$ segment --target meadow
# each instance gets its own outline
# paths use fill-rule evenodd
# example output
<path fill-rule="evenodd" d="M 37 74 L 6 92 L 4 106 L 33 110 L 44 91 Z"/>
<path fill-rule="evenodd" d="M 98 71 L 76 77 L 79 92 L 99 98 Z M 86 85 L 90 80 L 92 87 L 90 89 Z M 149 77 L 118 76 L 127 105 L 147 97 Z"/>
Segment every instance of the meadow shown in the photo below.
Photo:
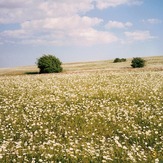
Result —
<path fill-rule="evenodd" d="M 26 162 L 39 163 L 43 162 L 72 163 L 101 163 L 132 163 L 134 162 L 159 163 L 163 162 L 163 104 L 163 57 L 157 57 L 153 58 L 148 58 L 148 64 L 145 68 L 131 69 L 128 61 L 125 63 L 112 63 L 112 61 L 108 61 L 81 63 L 67 64 L 63 65 L 65 69 L 64 73 L 56 74 L 35 74 L 28 75 L 23 73 L 29 70 L 24 68 L 24 70 L 18 72 L 13 69 L 9 71 L 0 70 L 0 143 L 0 162 L 4 163 L 13 162 L 17 163 Z M 30 69 L 34 73 L 37 69 Z"/>

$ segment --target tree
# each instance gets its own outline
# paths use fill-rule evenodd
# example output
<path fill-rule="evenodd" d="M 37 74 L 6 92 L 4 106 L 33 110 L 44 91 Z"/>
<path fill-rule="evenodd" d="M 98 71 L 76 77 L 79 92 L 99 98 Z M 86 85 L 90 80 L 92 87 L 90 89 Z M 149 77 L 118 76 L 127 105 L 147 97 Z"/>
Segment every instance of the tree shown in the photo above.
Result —
<path fill-rule="evenodd" d="M 38 68 L 40 69 L 40 73 L 58 73 L 62 71 L 63 70 L 61 66 L 62 63 L 59 59 L 52 55 L 44 55 L 38 59 L 37 64 Z"/>
<path fill-rule="evenodd" d="M 113 62 L 115 63 L 120 62 L 121 62 L 119 58 L 115 58 Z"/>
<path fill-rule="evenodd" d="M 119 59 L 121 58 L 115 58 L 113 62 L 115 63 L 120 62 L 126 62 L 126 59 L 124 58 Z"/>
<path fill-rule="evenodd" d="M 137 58 L 133 58 L 133 60 L 131 62 L 131 66 L 134 68 L 140 68 L 145 66 L 145 60 L 139 57 L 135 57 Z"/>
<path fill-rule="evenodd" d="M 121 62 L 126 62 L 126 58 L 121 58 Z"/>

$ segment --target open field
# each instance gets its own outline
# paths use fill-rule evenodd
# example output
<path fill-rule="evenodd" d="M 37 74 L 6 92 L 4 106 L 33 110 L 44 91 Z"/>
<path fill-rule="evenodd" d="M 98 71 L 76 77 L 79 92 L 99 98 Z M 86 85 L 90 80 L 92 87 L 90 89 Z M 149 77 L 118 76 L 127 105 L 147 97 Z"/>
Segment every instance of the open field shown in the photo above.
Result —
<path fill-rule="evenodd" d="M 30 74 L 38 71 L 36 67 L 25 67 L 14 69 L 0 70 L 0 156 L 0 162 L 4 163 L 13 162 L 17 163 L 26 162 L 33 162 L 88 163 L 92 162 L 115 163 L 130 163 L 137 162 L 156 163 L 163 162 L 163 103 L 163 57 L 147 57 L 147 67 L 139 69 L 134 69 L 130 68 L 130 60 L 123 63 L 112 63 L 112 61 L 105 61 L 82 63 L 64 64 L 65 72 L 58 74 L 45 74 L 21 75 L 25 73 Z"/>
<path fill-rule="evenodd" d="M 130 65 L 131 65 L 131 60 L 133 59 L 127 59 L 127 61 L 125 62 L 117 63 L 113 63 L 113 60 L 99 61 L 86 62 L 68 63 L 63 63 L 62 67 L 63 67 L 64 70 L 63 73 L 73 73 L 77 72 L 94 71 L 102 70 L 113 71 L 128 71 L 133 70 Z M 37 74 L 39 71 L 40 70 L 36 67 L 38 66 L 24 66 L 24 67 L 6 68 L 0 68 L 0 76 L 5 75 L 16 75 L 33 74 Z M 143 69 L 148 70 L 163 70 L 163 56 L 157 56 L 153 57 L 149 57 L 143 58 L 147 61 L 146 64 L 147 66 Z"/>

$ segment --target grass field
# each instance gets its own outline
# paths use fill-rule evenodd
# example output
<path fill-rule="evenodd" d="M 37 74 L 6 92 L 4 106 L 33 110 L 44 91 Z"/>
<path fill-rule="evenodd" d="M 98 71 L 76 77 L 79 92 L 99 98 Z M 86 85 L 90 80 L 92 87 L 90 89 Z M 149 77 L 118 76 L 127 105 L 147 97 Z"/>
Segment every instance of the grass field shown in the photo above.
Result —
<path fill-rule="evenodd" d="M 127 61 L 125 62 L 117 63 L 113 63 L 113 60 L 99 61 L 86 62 L 68 63 L 63 63 L 62 67 L 63 67 L 64 70 L 63 73 L 72 73 L 90 71 L 97 71 L 101 70 L 108 71 L 129 71 L 133 70 L 130 65 L 131 65 L 131 60 L 133 59 L 127 59 Z M 0 68 L 0 76 L 9 75 L 13 75 L 36 74 L 40 71 L 39 70 L 37 67 L 38 66 L 22 66 L 24 67 L 6 68 Z M 153 57 L 148 57 L 144 58 L 146 61 L 146 67 L 143 69 L 146 70 L 146 71 L 151 70 L 157 71 L 158 70 L 163 70 L 163 56 L 157 56 Z"/>
<path fill-rule="evenodd" d="M 39 71 L 34 67 L 25 67 L 9 69 L 0 69 L 0 158 L 0 162 L 4 163 L 13 162 L 17 163 L 26 162 L 33 162 L 88 163 L 92 162 L 115 163 L 137 162 L 156 163 L 163 163 L 163 128 L 162 124 L 163 120 L 163 57 L 159 57 L 150 57 L 146 58 L 148 65 L 144 68 L 132 69 L 130 66 L 131 59 L 123 63 L 112 63 L 112 61 L 106 61 L 64 64 L 64 72 L 59 74 L 34 74 Z"/>

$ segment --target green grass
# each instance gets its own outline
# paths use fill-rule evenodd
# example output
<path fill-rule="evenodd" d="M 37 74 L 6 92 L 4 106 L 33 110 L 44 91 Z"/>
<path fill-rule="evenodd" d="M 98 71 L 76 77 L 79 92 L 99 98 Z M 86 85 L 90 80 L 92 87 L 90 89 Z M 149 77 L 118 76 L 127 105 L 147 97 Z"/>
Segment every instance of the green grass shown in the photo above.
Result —
<path fill-rule="evenodd" d="M 32 67 L 25 67 L 17 69 L 21 75 L 18 75 L 13 68 L 11 74 L 7 71 L 0 77 L 0 88 L 1 92 L 0 97 L 0 162 L 59 162 L 63 163 L 67 162 L 72 163 L 109 162 L 113 163 L 140 162 L 163 162 L 163 139 L 162 135 L 163 131 L 162 127 L 163 105 L 163 80 L 162 61 L 163 57 L 155 57 L 153 58 L 147 58 L 147 65 L 145 68 L 137 69 L 130 68 L 130 61 L 123 63 L 112 63 L 112 61 L 105 61 L 82 63 L 64 64 L 65 68 L 65 72 L 58 74 L 39 74 L 35 75 L 36 69 Z M 32 74 L 22 75 L 26 72 L 35 72 Z"/>

